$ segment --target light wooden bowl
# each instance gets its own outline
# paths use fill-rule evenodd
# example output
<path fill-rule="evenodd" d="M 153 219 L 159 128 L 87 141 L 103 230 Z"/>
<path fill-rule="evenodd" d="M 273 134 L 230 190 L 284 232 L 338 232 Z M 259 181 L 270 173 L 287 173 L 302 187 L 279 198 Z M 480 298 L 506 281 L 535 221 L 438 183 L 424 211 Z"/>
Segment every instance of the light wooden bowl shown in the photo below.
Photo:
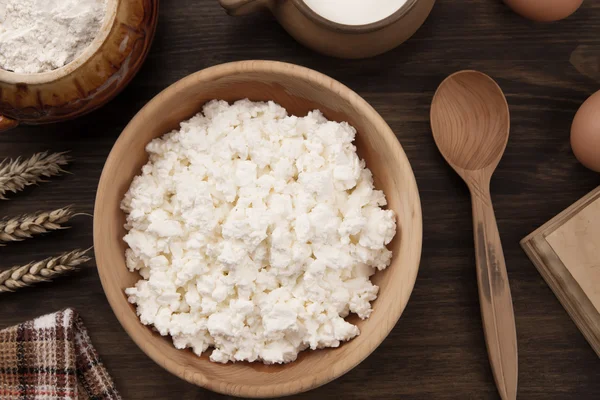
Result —
<path fill-rule="evenodd" d="M 34 125 L 58 122 L 78 117 L 94 110 L 105 104 L 124 89 L 139 70 L 145 60 L 151 45 L 157 25 L 159 0 L 107 0 L 107 14 L 98 34 L 91 44 L 74 60 L 65 66 L 48 72 L 35 74 L 22 74 L 0 69 L 0 132 L 12 128 L 20 124 Z"/>
<path fill-rule="evenodd" d="M 223 394 L 248 397 L 272 397 L 297 393 L 320 386 L 346 373 L 373 352 L 395 326 L 406 305 L 414 285 L 420 261 L 422 238 L 421 208 L 415 177 L 405 154 L 391 129 L 374 109 L 358 95 L 338 82 L 318 72 L 290 64 L 266 61 L 245 61 L 215 66 L 186 77 L 160 93 L 139 112 L 124 130 L 108 157 L 98 188 L 94 216 L 94 243 L 99 274 L 107 297 L 120 323 L 141 349 L 157 363 L 172 373 L 190 382 Z M 290 114 L 301 116 L 314 109 L 320 109 L 328 119 L 348 122 L 358 129 L 356 143 L 360 154 L 374 174 L 376 187 L 384 190 L 391 208 L 397 213 L 398 233 L 389 248 L 394 252 L 390 268 L 374 274 L 373 281 L 381 287 L 379 297 L 374 303 L 374 311 L 368 320 L 362 321 L 353 315 L 349 320 L 359 326 L 361 335 L 335 349 L 302 352 L 295 363 L 265 366 L 259 363 L 218 364 L 210 362 L 206 354 L 199 358 L 189 350 L 177 350 L 170 339 L 141 324 L 132 305 L 128 303 L 123 289 L 133 286 L 140 277 L 126 268 L 124 254 L 127 246 L 123 243 L 125 215 L 118 207 L 133 178 L 147 161 L 145 147 L 148 142 L 178 127 L 180 122 L 199 112 L 203 104 L 212 99 L 234 101 L 245 98 L 256 101 L 273 100 L 287 109 Z"/>

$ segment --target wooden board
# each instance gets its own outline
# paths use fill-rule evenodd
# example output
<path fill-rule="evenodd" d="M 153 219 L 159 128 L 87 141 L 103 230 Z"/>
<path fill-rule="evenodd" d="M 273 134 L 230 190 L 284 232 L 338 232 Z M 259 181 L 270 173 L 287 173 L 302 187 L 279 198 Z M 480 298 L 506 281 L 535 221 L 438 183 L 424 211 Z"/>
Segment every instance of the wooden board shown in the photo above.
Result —
<path fill-rule="evenodd" d="M 598 187 L 550 221 L 521 241 L 521 245 L 593 348 L 600 358 L 600 187 Z"/>

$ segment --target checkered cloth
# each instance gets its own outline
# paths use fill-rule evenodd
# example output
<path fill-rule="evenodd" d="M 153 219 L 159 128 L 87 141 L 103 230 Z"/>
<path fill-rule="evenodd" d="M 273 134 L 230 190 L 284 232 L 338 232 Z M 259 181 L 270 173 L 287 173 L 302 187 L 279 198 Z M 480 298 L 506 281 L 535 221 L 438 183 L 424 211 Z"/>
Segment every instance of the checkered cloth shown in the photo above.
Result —
<path fill-rule="evenodd" d="M 53 314 L 46 315 L 10 328 L 0 331 L 0 400 L 106 400 L 121 399 L 111 379 L 100 360 L 92 344 L 80 316 L 72 309 L 66 309 Z"/>

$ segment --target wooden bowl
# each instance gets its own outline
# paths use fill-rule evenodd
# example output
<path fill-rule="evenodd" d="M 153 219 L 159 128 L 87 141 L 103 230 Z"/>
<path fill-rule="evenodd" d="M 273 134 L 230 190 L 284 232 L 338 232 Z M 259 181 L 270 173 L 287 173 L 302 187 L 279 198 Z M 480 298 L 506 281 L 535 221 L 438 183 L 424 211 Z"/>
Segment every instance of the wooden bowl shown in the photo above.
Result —
<path fill-rule="evenodd" d="M 244 61 L 211 67 L 180 80 L 156 96 L 134 117 L 116 142 L 105 165 L 98 188 L 94 216 L 94 241 L 97 265 L 104 291 L 120 323 L 141 349 L 157 363 L 172 373 L 190 382 L 223 394 L 248 397 L 271 397 L 294 394 L 320 386 L 346 373 L 373 352 L 395 326 L 406 305 L 414 285 L 420 261 L 422 238 L 422 220 L 418 188 L 409 162 L 394 134 L 378 113 L 364 100 L 342 84 L 318 72 L 290 64 L 266 61 Z M 200 111 L 203 104 L 212 99 L 222 99 L 230 102 L 245 98 L 255 101 L 273 100 L 287 109 L 290 114 L 301 116 L 314 109 L 320 109 L 328 119 L 348 122 L 358 129 L 356 144 L 362 157 L 374 174 L 376 187 L 385 191 L 390 208 L 397 213 L 397 235 L 390 245 L 393 255 L 392 264 L 386 270 L 376 273 L 372 279 L 380 288 L 379 298 L 373 303 L 374 311 L 368 320 L 362 321 L 355 316 L 348 319 L 359 326 L 362 334 L 337 348 L 302 352 L 296 361 L 285 365 L 265 365 L 258 363 L 221 364 L 210 362 L 206 354 L 199 358 L 191 350 L 177 350 L 169 337 L 163 337 L 139 321 L 134 306 L 128 303 L 123 289 L 133 286 L 141 277 L 126 268 L 125 257 L 126 245 L 123 241 L 125 216 L 119 205 L 133 178 L 147 161 L 145 146 L 152 140 L 178 127 L 181 121 L 188 119 Z"/>
<path fill-rule="evenodd" d="M 37 74 L 20 74 L 0 69 L 0 131 L 11 128 L 19 124 L 42 124 L 62 121 L 80 116 L 102 106 L 119 93 L 130 81 L 138 71 L 146 57 L 154 35 L 158 19 L 158 0 L 108 0 L 107 15 L 97 36 L 88 48 L 70 63 L 56 70 Z"/>

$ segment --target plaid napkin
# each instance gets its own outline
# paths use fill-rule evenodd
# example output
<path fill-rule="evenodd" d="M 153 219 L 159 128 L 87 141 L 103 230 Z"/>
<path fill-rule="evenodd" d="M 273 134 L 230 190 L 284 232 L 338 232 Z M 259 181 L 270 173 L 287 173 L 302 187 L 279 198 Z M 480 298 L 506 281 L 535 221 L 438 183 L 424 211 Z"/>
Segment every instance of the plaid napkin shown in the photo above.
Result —
<path fill-rule="evenodd" d="M 53 314 L 46 315 L 10 328 L 0 331 L 0 400 L 106 400 L 121 399 L 111 379 L 100 360 L 92 344 L 80 316 L 72 309 L 66 309 Z"/>

